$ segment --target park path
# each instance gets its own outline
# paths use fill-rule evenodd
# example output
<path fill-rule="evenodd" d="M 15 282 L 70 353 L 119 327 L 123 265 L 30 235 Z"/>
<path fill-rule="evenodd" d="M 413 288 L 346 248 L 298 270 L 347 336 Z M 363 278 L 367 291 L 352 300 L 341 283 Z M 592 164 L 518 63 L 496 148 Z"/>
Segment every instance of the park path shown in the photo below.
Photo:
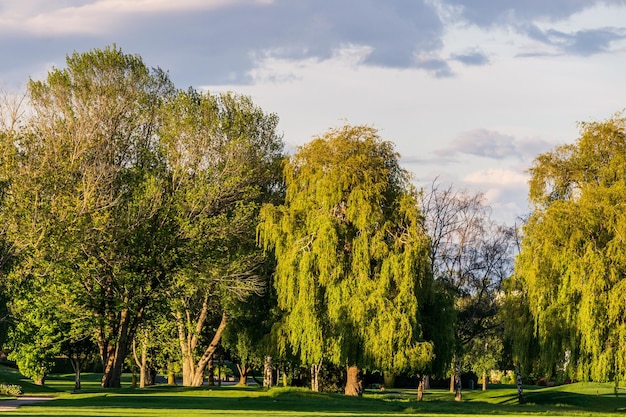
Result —
<path fill-rule="evenodd" d="M 33 404 L 39 402 L 48 401 L 54 399 L 51 397 L 33 397 L 26 396 L 24 397 L 19 397 L 13 400 L 4 400 L 0 401 L 0 412 L 9 411 L 14 411 L 19 407 L 23 405 L 28 405 Z"/>

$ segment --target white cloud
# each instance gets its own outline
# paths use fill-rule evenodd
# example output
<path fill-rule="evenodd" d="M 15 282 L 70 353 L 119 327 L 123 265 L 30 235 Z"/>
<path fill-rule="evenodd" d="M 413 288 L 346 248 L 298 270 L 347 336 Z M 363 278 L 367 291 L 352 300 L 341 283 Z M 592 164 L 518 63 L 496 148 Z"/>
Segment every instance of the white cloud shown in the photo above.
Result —
<path fill-rule="evenodd" d="M 463 179 L 463 181 L 470 184 L 480 184 L 506 186 L 524 186 L 528 180 L 528 175 L 513 170 L 500 168 L 489 168 L 489 169 L 473 172 L 467 175 Z"/>
<path fill-rule="evenodd" d="M 97 0 L 92 2 L 88 1 L 39 1 L 30 3 L 30 7 L 21 6 L 18 2 L 11 4 L 0 12 L 0 32 L 20 32 L 40 36 L 79 35 L 93 35 L 106 33 L 111 30 L 122 27 L 128 24 L 127 19 L 138 17 L 145 18 L 145 14 L 180 13 L 198 11 L 205 11 L 243 4 L 270 4 L 272 0 L 122 0 Z"/>

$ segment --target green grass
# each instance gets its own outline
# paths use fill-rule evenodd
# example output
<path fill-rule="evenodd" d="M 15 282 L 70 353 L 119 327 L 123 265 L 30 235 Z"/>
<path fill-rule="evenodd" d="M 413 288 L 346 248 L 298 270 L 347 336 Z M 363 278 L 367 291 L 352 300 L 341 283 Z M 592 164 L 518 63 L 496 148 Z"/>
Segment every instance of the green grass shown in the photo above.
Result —
<path fill-rule="evenodd" d="M 351 398 L 336 394 L 322 394 L 299 388 L 274 388 L 269 391 L 252 387 L 206 387 L 198 389 L 160 385 L 144 389 L 131 389 L 128 377 L 124 380 L 122 389 L 104 390 L 99 388 L 99 375 L 87 374 L 83 376 L 83 390 L 76 394 L 69 394 L 73 387 L 73 375 L 60 375 L 49 378 L 45 387 L 38 387 L 30 383 L 13 370 L 0 366 L 0 382 L 22 384 L 26 395 L 51 395 L 56 398 L 52 401 L 22 407 L 10 413 L 11 416 L 267 416 L 367 416 L 430 416 L 435 417 L 458 416 L 577 416 L 626 416 L 626 396 L 623 391 L 621 397 L 615 397 L 612 384 L 582 383 L 548 388 L 524 387 L 528 405 L 517 405 L 517 392 L 514 386 L 492 385 L 488 391 L 464 391 L 463 402 L 455 402 L 449 392 L 442 390 L 427 390 L 423 402 L 416 402 L 416 390 L 405 390 L 367 391 L 362 398 Z"/>

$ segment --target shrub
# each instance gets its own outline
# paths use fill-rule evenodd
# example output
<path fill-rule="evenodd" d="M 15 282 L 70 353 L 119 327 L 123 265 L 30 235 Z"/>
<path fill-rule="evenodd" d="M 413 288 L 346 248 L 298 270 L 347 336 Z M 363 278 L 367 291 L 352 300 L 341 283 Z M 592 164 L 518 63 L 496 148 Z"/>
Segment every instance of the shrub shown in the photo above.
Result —
<path fill-rule="evenodd" d="M 0 384 L 0 393 L 5 395 L 12 396 L 19 396 L 23 393 L 22 388 L 20 385 L 14 385 Z"/>

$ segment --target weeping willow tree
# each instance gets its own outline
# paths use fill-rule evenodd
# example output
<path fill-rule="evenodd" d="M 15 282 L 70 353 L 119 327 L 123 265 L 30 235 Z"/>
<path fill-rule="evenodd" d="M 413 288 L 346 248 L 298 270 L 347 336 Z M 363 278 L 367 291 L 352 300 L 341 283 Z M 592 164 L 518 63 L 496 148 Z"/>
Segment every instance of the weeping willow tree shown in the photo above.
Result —
<path fill-rule="evenodd" d="M 381 139 L 374 128 L 348 125 L 331 130 L 299 149 L 286 163 L 284 174 L 286 185 L 285 203 L 279 206 L 265 205 L 262 210 L 258 237 L 266 248 L 274 248 L 277 262 L 274 280 L 279 306 L 285 313 L 280 334 L 285 335 L 286 343 L 303 362 L 318 367 L 324 360 L 347 368 L 346 395 L 360 395 L 359 369 L 365 367 L 394 371 L 423 369 L 432 358 L 432 343 L 422 340 L 421 311 L 431 288 L 432 276 L 429 272 L 429 240 L 422 226 L 423 219 L 406 172 L 400 168 L 392 144 Z"/>
<path fill-rule="evenodd" d="M 562 146 L 537 158 L 531 170 L 530 198 L 535 208 L 525 228 L 521 251 L 517 260 L 515 277 L 517 281 L 515 297 L 527 299 L 527 307 L 535 323 L 535 336 L 539 345 L 541 369 L 549 375 L 564 371 L 566 376 L 582 380 L 607 381 L 612 380 L 618 383 L 626 378 L 626 121 L 620 114 L 606 121 L 581 124 L 581 136 L 575 144 Z"/>

